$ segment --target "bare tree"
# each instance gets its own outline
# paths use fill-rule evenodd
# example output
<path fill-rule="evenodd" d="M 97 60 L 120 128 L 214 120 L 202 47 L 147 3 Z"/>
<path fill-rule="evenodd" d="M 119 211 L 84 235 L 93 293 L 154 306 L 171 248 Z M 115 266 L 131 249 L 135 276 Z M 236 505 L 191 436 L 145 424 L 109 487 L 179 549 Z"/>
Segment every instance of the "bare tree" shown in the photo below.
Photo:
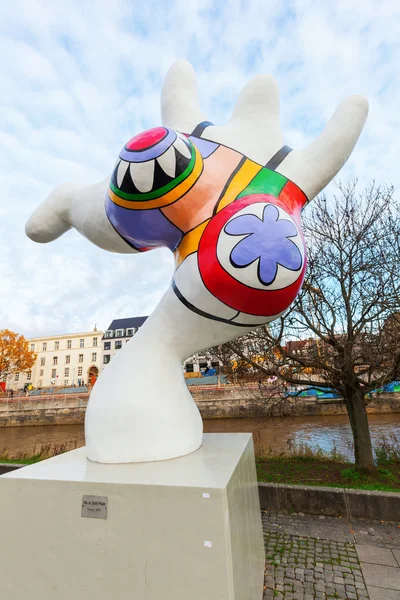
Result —
<path fill-rule="evenodd" d="M 229 344 L 231 352 L 252 366 L 253 370 L 266 378 L 274 374 L 292 385 L 304 385 L 335 389 L 343 396 L 353 433 L 356 466 L 359 470 L 372 472 L 375 468 L 366 407 L 367 393 L 386 383 L 400 378 L 400 213 L 398 204 L 393 200 L 393 189 L 372 184 L 359 195 L 355 183 L 339 185 L 332 199 L 320 195 L 305 212 L 303 223 L 308 246 L 308 269 L 301 293 L 287 313 L 279 319 Z"/>

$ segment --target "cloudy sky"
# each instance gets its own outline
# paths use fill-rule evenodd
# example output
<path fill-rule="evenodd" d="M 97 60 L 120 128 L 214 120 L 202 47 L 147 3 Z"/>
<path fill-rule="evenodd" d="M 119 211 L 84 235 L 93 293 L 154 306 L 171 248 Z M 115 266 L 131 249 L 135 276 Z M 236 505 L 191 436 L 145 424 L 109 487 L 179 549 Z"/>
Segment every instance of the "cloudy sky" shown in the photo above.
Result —
<path fill-rule="evenodd" d="M 400 4 L 399 0 L 213 0 L 1 0 L 0 7 L 0 175 L 3 192 L 0 202 L 0 249 L 1 265 L 0 328 L 10 328 L 28 336 L 89 330 L 96 324 L 105 329 L 113 318 L 148 314 L 155 307 L 171 277 L 173 266 L 172 255 L 163 249 L 140 255 L 115 255 L 99 250 L 72 230 L 51 245 L 37 245 L 24 236 L 24 225 L 31 212 L 55 186 L 66 181 L 93 183 L 109 175 L 122 145 L 139 131 L 160 124 L 159 94 L 168 65 L 181 56 L 191 61 L 198 74 L 202 104 L 210 119 L 217 124 L 226 122 L 239 90 L 248 78 L 258 73 L 273 73 L 281 88 L 281 120 L 288 145 L 301 148 L 319 133 L 338 103 L 348 94 L 361 93 L 370 98 L 370 116 L 358 146 L 340 178 L 358 176 L 361 182 L 372 180 L 399 185 L 400 116 Z"/>

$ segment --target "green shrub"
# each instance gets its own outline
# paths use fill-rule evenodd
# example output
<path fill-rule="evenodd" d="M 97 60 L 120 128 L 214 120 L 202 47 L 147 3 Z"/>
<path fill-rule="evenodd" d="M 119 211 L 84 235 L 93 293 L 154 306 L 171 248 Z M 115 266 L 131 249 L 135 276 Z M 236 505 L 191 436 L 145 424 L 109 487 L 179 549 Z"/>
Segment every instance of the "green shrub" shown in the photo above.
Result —
<path fill-rule="evenodd" d="M 391 433 L 386 435 L 385 434 L 380 437 L 375 444 L 374 451 L 375 449 L 375 458 L 377 466 L 382 466 L 391 464 L 400 463 L 400 437 L 394 433 Z"/>
<path fill-rule="evenodd" d="M 350 467 L 345 469 L 341 470 L 341 476 L 345 479 L 349 481 L 355 482 L 360 480 L 361 478 L 361 474 L 353 468 Z"/>

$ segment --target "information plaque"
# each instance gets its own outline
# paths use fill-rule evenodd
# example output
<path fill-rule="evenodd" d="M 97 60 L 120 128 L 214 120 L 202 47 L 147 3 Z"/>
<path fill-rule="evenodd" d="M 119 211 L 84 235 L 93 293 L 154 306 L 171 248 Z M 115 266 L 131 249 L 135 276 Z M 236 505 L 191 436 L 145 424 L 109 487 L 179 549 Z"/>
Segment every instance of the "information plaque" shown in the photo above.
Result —
<path fill-rule="evenodd" d="M 84 517 L 89 518 L 106 519 L 107 517 L 108 497 L 99 496 L 85 495 L 82 498 L 82 505 L 81 516 Z"/>

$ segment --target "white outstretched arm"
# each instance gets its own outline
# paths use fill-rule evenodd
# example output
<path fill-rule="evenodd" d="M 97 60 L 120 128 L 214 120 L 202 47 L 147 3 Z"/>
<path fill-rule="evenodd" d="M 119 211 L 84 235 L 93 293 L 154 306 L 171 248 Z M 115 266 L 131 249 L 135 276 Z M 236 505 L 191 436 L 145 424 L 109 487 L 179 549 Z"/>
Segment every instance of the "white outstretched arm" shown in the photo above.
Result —
<path fill-rule="evenodd" d="M 64 184 L 56 188 L 40 206 L 32 214 L 26 225 L 26 235 L 35 242 L 46 243 L 58 238 L 73 227 L 94 244 L 108 251 L 120 253 L 135 253 L 136 251 L 127 244 L 114 229 L 108 219 L 105 210 L 105 197 L 109 181 L 109 177 L 101 182 L 91 185 Z"/>

